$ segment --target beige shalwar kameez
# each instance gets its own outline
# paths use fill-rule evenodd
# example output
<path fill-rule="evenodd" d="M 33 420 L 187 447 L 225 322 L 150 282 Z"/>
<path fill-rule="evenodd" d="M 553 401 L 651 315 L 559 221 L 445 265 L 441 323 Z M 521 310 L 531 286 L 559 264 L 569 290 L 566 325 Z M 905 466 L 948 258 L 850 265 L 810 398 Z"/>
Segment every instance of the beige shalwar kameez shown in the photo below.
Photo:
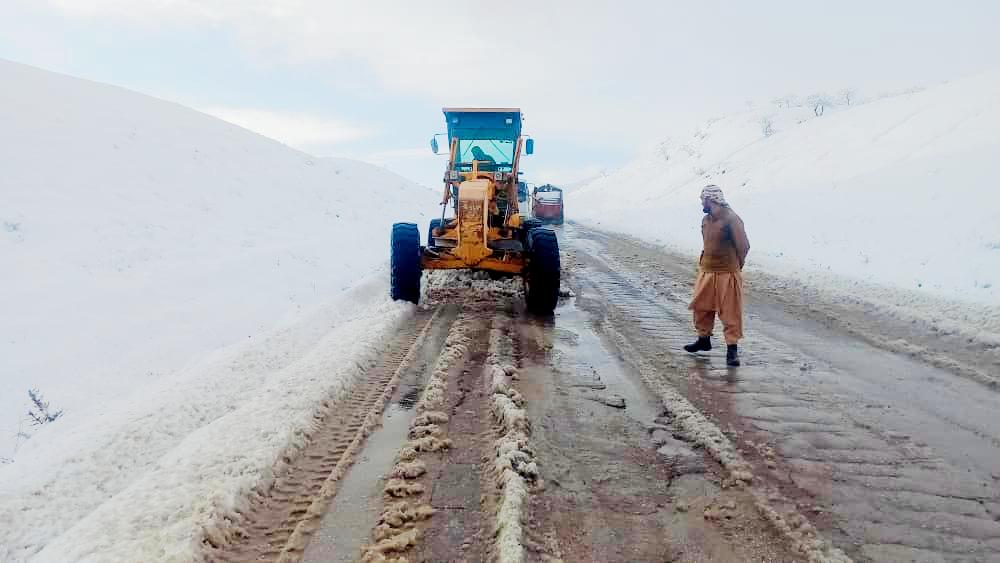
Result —
<path fill-rule="evenodd" d="M 723 207 L 717 218 L 707 214 L 702 224 L 704 247 L 695 284 L 694 294 L 689 308 L 693 313 L 695 327 L 699 337 L 712 336 L 716 314 L 723 323 L 726 344 L 736 344 L 743 336 L 743 287 L 742 268 L 749 249 L 749 245 L 742 221 L 737 214 L 727 207 Z"/>

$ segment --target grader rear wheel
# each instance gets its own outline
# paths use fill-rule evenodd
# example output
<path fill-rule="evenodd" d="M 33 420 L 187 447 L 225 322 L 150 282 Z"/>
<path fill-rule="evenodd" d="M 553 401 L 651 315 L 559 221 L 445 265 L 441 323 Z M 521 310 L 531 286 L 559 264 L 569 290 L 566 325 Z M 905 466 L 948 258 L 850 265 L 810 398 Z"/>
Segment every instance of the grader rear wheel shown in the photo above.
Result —
<path fill-rule="evenodd" d="M 526 274 L 526 301 L 529 311 L 541 315 L 551 315 L 557 305 L 560 283 L 560 274 L 561 268 L 558 242 L 555 232 L 542 228 L 535 228 L 528 232 L 528 256 L 529 262 Z"/>

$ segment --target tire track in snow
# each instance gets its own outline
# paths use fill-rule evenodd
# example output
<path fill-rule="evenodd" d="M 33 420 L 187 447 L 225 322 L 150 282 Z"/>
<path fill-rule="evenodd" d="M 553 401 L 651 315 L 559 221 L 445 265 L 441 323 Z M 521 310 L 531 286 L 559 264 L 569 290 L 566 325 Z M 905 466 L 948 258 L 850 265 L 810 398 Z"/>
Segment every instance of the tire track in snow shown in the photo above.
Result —
<path fill-rule="evenodd" d="M 525 532 L 523 528 L 528 496 L 538 480 L 538 469 L 528 445 L 530 425 L 525 412 L 523 399 L 511 383 L 516 376 L 516 347 L 511 334 L 511 316 L 503 311 L 494 313 L 491 320 L 481 314 L 457 321 L 455 334 L 451 335 L 417 406 L 419 414 L 410 427 L 410 440 L 401 449 L 385 489 L 383 514 L 373 533 L 374 543 L 363 552 L 362 562 L 401 562 L 414 557 L 432 560 L 444 554 L 500 563 L 522 563 L 525 559 Z M 478 476 L 479 494 L 466 499 L 461 533 L 456 536 L 441 514 L 456 507 L 439 504 L 438 496 L 449 483 L 447 467 L 458 459 L 479 459 L 477 470 L 467 469 Z M 487 356 L 481 365 L 469 360 L 474 336 L 489 328 Z M 484 432 L 470 432 L 467 415 L 487 420 Z M 454 380 L 460 367 L 465 380 L 479 386 L 473 389 L 456 390 Z M 464 416 L 465 420 L 457 434 L 450 427 Z"/>
<path fill-rule="evenodd" d="M 462 313 L 455 322 L 446 339 L 440 355 L 415 407 L 417 414 L 410 427 L 409 438 L 399 452 L 384 489 L 383 511 L 372 533 L 373 542 L 362 550 L 361 561 L 368 563 L 397 563 L 407 561 L 405 554 L 416 548 L 422 539 L 426 521 L 436 512 L 429 502 L 433 483 L 426 468 L 432 454 L 450 449 L 453 443 L 447 436 L 447 424 L 451 417 L 443 411 L 447 406 L 449 379 L 455 369 L 460 368 L 469 355 L 473 337 L 481 328 L 482 320 L 475 318 L 475 314 Z"/>
<path fill-rule="evenodd" d="M 243 521 L 239 523 L 235 535 L 226 542 L 208 543 L 210 558 L 217 561 L 296 561 L 300 559 L 309 537 L 336 493 L 338 481 L 344 476 L 364 444 L 366 438 L 379 424 L 383 410 L 398 385 L 401 375 L 413 361 L 431 329 L 441 316 L 441 308 L 431 312 L 417 313 L 417 317 L 390 346 L 380 363 L 371 370 L 366 379 L 357 383 L 347 398 L 336 403 L 324 402 L 322 411 L 314 415 L 316 426 L 306 447 L 283 475 L 279 476 L 271 489 L 252 499 Z"/>

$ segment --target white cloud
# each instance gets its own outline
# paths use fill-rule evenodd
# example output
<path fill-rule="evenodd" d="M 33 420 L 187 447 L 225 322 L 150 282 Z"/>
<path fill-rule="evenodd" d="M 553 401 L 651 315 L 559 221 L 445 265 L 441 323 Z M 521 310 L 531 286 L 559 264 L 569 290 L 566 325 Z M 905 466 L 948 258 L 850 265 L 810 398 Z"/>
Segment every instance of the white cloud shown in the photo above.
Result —
<path fill-rule="evenodd" d="M 225 0 L 208 0 L 203 2 L 198 0 L 49 0 L 49 4 L 61 13 L 70 17 L 111 19 L 128 22 L 154 24 L 158 22 L 173 21 L 222 20 L 245 3 Z M 247 2 L 248 7 L 254 2 Z"/>
<path fill-rule="evenodd" d="M 363 129 L 340 121 L 307 114 L 277 112 L 251 108 L 209 107 L 200 109 L 206 113 L 235 124 L 304 151 L 309 151 L 321 145 L 329 145 L 354 140 L 368 136 L 370 132 Z"/>
<path fill-rule="evenodd" d="M 459 0 L 364 0 L 46 0 L 63 15 L 142 26 L 162 32 L 165 25 L 200 26 L 236 38 L 251 60 L 280 64 L 361 62 L 387 90 L 434 99 L 445 105 L 515 105 L 524 108 L 532 131 L 541 137 L 574 136 L 590 142 L 632 147 L 649 143 L 716 112 L 738 110 L 747 98 L 766 99 L 792 90 L 801 93 L 850 85 L 869 91 L 945 78 L 1000 62 L 1000 36 L 988 32 L 998 13 L 997 5 L 969 0 L 955 0 L 966 7 L 942 8 L 931 2 L 844 0 L 834 9 L 805 7 L 797 0 L 766 2 L 685 2 L 678 0 L 509 0 L 502 4 Z M 331 77 L 349 83 L 353 77 Z"/>
<path fill-rule="evenodd" d="M 234 35 L 252 59 L 278 64 L 326 63 L 342 59 L 364 61 L 379 81 L 390 90 L 432 98 L 448 105 L 523 107 L 535 133 L 544 134 L 593 132 L 597 127 L 606 135 L 622 134 L 635 127 L 635 114 L 619 119 L 625 108 L 610 109 L 605 101 L 613 97 L 603 85 L 614 79 L 601 69 L 612 58 L 615 65 L 632 64 L 638 59 L 626 21 L 613 22 L 622 12 L 608 2 L 529 2 L 517 0 L 501 5 L 455 0 L 439 0 L 427 3 L 395 0 L 374 0 L 359 2 L 304 0 L 48 0 L 59 12 L 71 17 L 96 19 L 161 30 L 164 25 L 206 25 Z M 615 55 L 606 52 L 613 38 Z"/>

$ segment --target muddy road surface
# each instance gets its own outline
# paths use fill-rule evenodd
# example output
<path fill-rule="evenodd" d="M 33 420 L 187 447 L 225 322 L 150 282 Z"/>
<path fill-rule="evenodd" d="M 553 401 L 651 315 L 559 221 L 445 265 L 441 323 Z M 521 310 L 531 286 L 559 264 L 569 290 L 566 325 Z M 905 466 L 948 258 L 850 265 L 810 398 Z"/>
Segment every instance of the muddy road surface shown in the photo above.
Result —
<path fill-rule="evenodd" d="M 1000 562 L 1000 391 L 947 362 L 922 362 L 859 335 L 893 329 L 892 321 L 819 306 L 766 280 L 748 279 L 743 367 L 726 369 L 721 339 L 713 351 L 693 357 L 680 349 L 693 338 L 687 303 L 694 274 L 689 260 L 635 241 L 569 224 L 557 230 L 563 254 L 563 297 L 552 319 L 526 315 L 518 282 L 450 274 L 425 276 L 425 299 L 413 318 L 350 396 L 316 419 L 309 445 L 270 487 L 251 500 L 237 536 L 224 545 L 209 545 L 214 561 L 536 561 L 597 562 L 747 561 Z"/>

